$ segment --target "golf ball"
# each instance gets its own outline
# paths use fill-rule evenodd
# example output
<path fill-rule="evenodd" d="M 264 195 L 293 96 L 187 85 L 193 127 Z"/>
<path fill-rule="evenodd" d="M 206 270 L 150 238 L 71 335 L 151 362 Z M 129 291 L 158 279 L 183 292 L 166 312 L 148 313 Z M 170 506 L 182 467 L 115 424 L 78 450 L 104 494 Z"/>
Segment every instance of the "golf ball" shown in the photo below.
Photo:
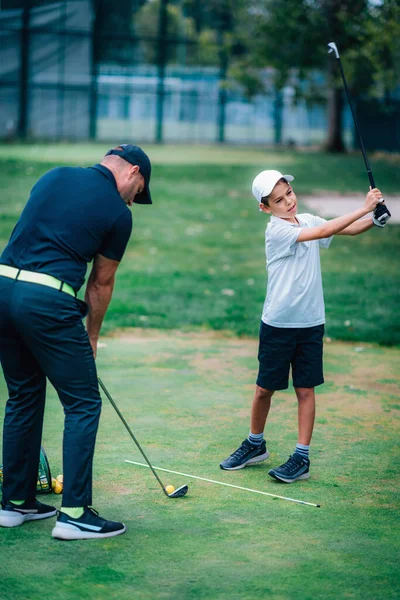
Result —
<path fill-rule="evenodd" d="M 173 493 L 175 491 L 175 487 L 172 485 L 167 485 L 165 488 L 166 492 L 169 494 Z"/>

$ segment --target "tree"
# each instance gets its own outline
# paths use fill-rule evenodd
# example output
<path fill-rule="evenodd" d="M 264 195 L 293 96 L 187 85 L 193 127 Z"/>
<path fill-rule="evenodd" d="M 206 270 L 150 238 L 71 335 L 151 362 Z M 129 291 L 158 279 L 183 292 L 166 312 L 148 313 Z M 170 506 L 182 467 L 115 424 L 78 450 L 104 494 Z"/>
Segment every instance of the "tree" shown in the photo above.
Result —
<path fill-rule="evenodd" d="M 246 49 L 245 53 L 235 61 L 235 72 L 242 72 L 242 81 L 250 83 L 249 93 L 259 90 L 260 80 L 256 69 L 274 66 L 275 72 L 274 84 L 279 91 L 287 84 L 291 74 L 295 74 L 299 83 L 309 82 L 316 69 L 326 71 L 329 92 L 328 99 L 329 129 L 326 147 L 328 151 L 339 152 L 344 150 L 342 119 L 343 91 L 336 61 L 327 55 L 327 43 L 333 41 L 338 45 L 350 88 L 353 95 L 377 93 L 378 85 L 386 90 L 391 89 L 399 82 L 398 66 L 400 31 L 399 0 L 370 1 L 366 0 L 244 0 L 245 27 L 237 34 L 237 38 Z M 303 93 L 298 85 L 299 96 Z"/>

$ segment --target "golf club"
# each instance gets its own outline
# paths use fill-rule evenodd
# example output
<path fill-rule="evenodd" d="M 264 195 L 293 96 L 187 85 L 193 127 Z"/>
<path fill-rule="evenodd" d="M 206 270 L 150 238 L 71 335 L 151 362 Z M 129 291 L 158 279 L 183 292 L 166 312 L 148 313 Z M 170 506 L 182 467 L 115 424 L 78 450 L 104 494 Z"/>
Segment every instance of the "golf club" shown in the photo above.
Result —
<path fill-rule="evenodd" d="M 365 148 L 356 117 L 351 101 L 349 91 L 345 77 L 338 49 L 335 43 L 333 42 L 328 43 L 329 50 L 328 53 L 334 52 L 339 65 L 340 71 L 353 119 L 354 123 L 359 139 L 360 145 L 367 171 L 371 188 L 375 188 L 376 187 L 370 165 Z M 373 215 L 373 221 L 375 225 L 383 227 L 390 218 L 391 214 L 387 207 L 384 204 L 376 205 Z M 384 202 L 383 197 L 380 202 Z"/>
<path fill-rule="evenodd" d="M 171 498 L 176 498 L 185 496 L 188 490 L 188 486 L 184 485 L 174 490 L 173 492 L 169 493 L 166 490 L 166 488 L 157 474 L 154 469 L 135 436 L 131 430 L 128 424 L 105 386 L 100 377 L 98 377 L 98 381 L 100 386 L 118 415 L 125 426 L 128 432 L 146 461 L 147 464 L 150 469 L 160 485 L 165 495 Z"/>

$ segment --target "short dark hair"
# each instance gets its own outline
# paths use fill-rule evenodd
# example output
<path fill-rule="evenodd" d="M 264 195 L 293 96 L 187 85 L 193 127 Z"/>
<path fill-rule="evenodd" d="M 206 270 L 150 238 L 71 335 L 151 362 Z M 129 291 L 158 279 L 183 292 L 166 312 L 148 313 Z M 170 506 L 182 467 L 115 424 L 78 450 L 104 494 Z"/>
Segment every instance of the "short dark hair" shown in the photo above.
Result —
<path fill-rule="evenodd" d="M 269 201 L 270 195 L 266 196 L 261 198 L 261 203 L 269 207 Z M 281 181 L 286 183 L 289 185 L 290 185 L 288 181 L 283 177 L 279 179 L 277 183 L 281 182 Z"/>
<path fill-rule="evenodd" d="M 264 205 L 269 207 L 269 196 L 266 196 L 261 198 L 261 203 L 264 204 Z"/>

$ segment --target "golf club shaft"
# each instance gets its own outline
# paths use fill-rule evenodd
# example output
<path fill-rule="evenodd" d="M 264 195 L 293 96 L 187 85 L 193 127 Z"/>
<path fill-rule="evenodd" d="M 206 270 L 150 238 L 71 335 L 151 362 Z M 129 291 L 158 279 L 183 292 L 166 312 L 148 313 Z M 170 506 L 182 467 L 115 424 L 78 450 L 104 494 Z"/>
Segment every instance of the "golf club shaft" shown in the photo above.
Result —
<path fill-rule="evenodd" d="M 203 481 L 224 486 L 242 490 L 284 500 L 315 507 L 320 507 L 320 504 L 312 503 L 278 495 L 262 491 L 235 485 L 192 475 L 171 470 L 159 467 L 153 467 L 156 469 L 162 471 Z M 140 466 L 147 467 L 145 464 L 133 461 L 126 459 L 124 462 Z"/>
<path fill-rule="evenodd" d="M 361 134 L 356 116 L 353 108 L 347 83 L 337 47 L 334 43 L 327 44 L 330 48 L 329 52 L 334 52 L 339 65 L 341 75 L 347 98 L 350 109 L 352 114 L 353 120 L 358 136 L 362 153 L 366 167 L 371 188 L 374 189 L 376 186 L 366 151 Z M 379 217 L 382 217 L 386 213 L 390 219 L 390 213 L 388 209 L 382 205 L 384 199 L 382 198 L 374 211 L 374 216 L 379 222 Z"/>
<path fill-rule="evenodd" d="M 98 381 L 100 386 L 118 415 L 121 420 L 125 426 L 128 432 L 138 448 L 145 460 L 148 466 L 157 480 L 163 491 L 165 495 L 169 497 L 161 480 L 148 459 L 142 448 L 119 409 L 102 381 L 100 377 L 98 377 Z"/>
<path fill-rule="evenodd" d="M 358 136 L 362 153 L 366 167 L 369 180 L 372 188 L 376 187 L 368 158 L 363 141 L 354 110 L 352 104 L 349 91 L 346 80 L 340 57 L 336 57 L 338 62 L 340 71 L 346 94 L 348 102 L 352 115 L 354 123 Z"/>

